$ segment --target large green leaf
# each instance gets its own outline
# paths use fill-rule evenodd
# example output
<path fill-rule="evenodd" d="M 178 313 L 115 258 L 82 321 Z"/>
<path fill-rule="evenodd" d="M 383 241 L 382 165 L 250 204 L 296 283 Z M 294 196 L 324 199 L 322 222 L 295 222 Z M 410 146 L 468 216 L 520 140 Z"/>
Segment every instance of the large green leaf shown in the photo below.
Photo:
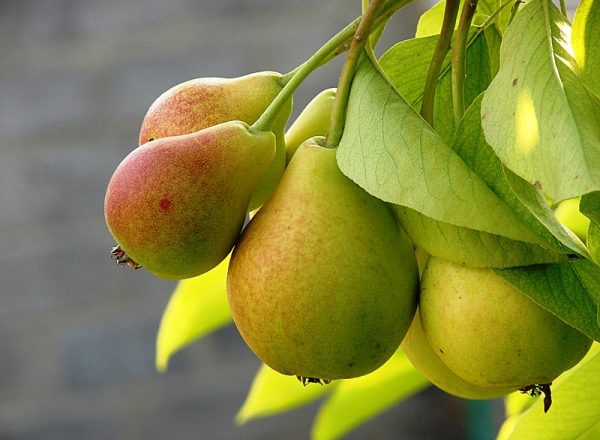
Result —
<path fill-rule="evenodd" d="M 390 48 L 381 58 L 380 63 L 381 67 L 397 91 L 418 111 L 421 105 L 426 77 L 438 36 L 403 41 Z M 466 107 L 489 85 L 492 78 L 493 61 L 491 57 L 496 49 L 487 45 L 489 40 L 493 46 L 499 37 L 492 26 L 485 33 L 472 30 L 468 43 L 466 77 L 464 93 Z M 449 143 L 454 135 L 455 125 L 453 112 L 448 110 L 452 108 L 452 98 L 450 64 L 450 54 L 444 60 L 436 89 L 433 120 L 433 125 L 442 138 Z"/>
<path fill-rule="evenodd" d="M 535 302 L 590 338 L 600 341 L 600 329 L 597 318 L 597 304 L 594 300 L 597 282 L 593 279 L 600 279 L 600 268 L 588 260 L 582 259 L 564 263 L 526 266 L 506 269 L 495 269 L 496 273 Z"/>
<path fill-rule="evenodd" d="M 398 351 L 384 365 L 374 372 L 362 377 L 341 381 L 321 407 L 317 415 L 312 431 L 312 439 L 317 440 L 329 440 L 339 438 L 356 427 L 379 414 L 393 405 L 410 396 L 429 385 L 427 379 L 414 369 L 402 351 Z"/>
<path fill-rule="evenodd" d="M 345 174 L 371 194 L 387 202 L 408 207 L 436 220 L 527 242 L 538 243 L 539 237 L 519 221 L 510 208 L 490 190 L 487 186 L 394 89 L 369 58 L 364 57 L 356 73 L 349 98 L 346 124 L 337 154 L 338 165 Z"/>
<path fill-rule="evenodd" d="M 197 277 L 180 281 L 172 295 L 162 317 L 157 337 L 156 348 L 156 366 L 159 371 L 163 371 L 167 369 L 169 359 L 177 351 L 205 335 L 231 322 L 231 317 L 226 295 L 226 279 L 229 257 L 227 258 L 211 271 Z"/>
<path fill-rule="evenodd" d="M 600 96 L 600 19 L 600 2 L 592 0 L 581 0 L 575 14 L 573 22 L 571 39 L 576 59 L 580 69 L 582 79 L 588 88 Z"/>
<path fill-rule="evenodd" d="M 531 0 L 517 15 L 505 33 L 501 48 L 499 72 L 486 92 L 482 104 L 482 123 L 486 138 L 504 164 L 514 172 L 539 188 L 555 202 L 600 189 L 600 100 L 587 89 L 576 74 L 577 67 L 567 35 L 570 30 L 569 24 L 550 0 Z"/>
<path fill-rule="evenodd" d="M 334 382 L 327 385 L 309 384 L 305 386 L 294 376 L 280 374 L 263 364 L 258 371 L 243 405 L 236 416 L 236 422 L 242 424 L 252 419 L 274 415 L 310 403 L 319 397 L 329 392 L 336 386 L 338 382 Z"/>
<path fill-rule="evenodd" d="M 600 418 L 600 345 L 595 343 L 588 355 L 574 368 L 561 375 L 552 386 L 552 405 L 548 413 L 543 413 L 543 405 L 539 404 L 533 405 L 521 415 L 507 421 L 510 426 L 503 427 L 500 439 L 505 440 L 543 440 L 588 439 L 595 438 L 589 436 L 591 430 L 597 429 Z"/>

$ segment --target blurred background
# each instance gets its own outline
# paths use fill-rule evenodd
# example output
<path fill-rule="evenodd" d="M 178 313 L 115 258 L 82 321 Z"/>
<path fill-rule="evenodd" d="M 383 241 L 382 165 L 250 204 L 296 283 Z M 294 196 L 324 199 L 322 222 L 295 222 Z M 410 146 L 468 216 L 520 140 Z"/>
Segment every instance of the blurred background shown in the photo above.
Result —
<path fill-rule="evenodd" d="M 191 0 L 0 0 L 0 255 L 0 440 L 51 439 L 307 439 L 318 403 L 285 415 L 236 426 L 233 421 L 259 364 L 230 325 L 174 356 L 168 373 L 160 376 L 154 369 L 154 341 L 160 318 L 174 284 L 156 279 L 147 273 L 117 268 L 108 255 L 113 242 L 105 227 L 102 206 L 106 183 L 117 164 L 136 145 L 139 126 L 147 108 L 160 93 L 178 82 L 201 76 L 238 76 L 258 70 L 289 71 L 312 54 L 320 45 L 359 13 L 359 1 Z M 464 439 L 467 434 L 464 403 L 431 388 L 379 416 L 347 437 L 353 439 Z M 336 85 L 341 59 L 310 77 L 295 96 L 295 116 L 317 91 Z M 422 1 L 395 17 L 383 40 L 383 46 L 413 35 L 417 16 L 429 5 Z M 503 415 L 500 401 L 493 405 L 497 425 Z"/>

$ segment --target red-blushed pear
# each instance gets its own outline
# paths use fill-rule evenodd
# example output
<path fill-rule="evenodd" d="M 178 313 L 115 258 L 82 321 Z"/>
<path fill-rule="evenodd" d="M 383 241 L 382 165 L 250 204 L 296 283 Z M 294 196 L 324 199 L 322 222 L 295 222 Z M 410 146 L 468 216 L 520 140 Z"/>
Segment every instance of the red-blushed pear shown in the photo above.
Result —
<path fill-rule="evenodd" d="M 143 120 L 139 136 L 139 144 L 165 137 L 190 133 L 228 121 L 238 120 L 252 125 L 284 87 L 282 75 L 276 72 L 265 71 L 234 78 L 197 78 L 178 84 L 161 94 L 149 108 Z M 272 128 L 276 138 L 277 149 L 270 168 L 256 188 L 250 203 L 250 210 L 258 208 L 271 194 L 281 177 L 285 166 L 285 152 L 284 129 L 292 108 L 292 102 L 290 98 L 279 112 Z"/>
<path fill-rule="evenodd" d="M 135 149 L 118 166 L 108 184 L 104 207 L 108 228 L 126 256 L 121 260 L 138 263 L 159 277 L 180 279 L 192 277 L 208 271 L 225 258 L 232 248 L 240 233 L 254 188 L 267 170 L 275 153 L 275 136 L 269 132 L 253 133 L 247 123 L 232 121 L 188 134 L 157 139 Z"/>
<path fill-rule="evenodd" d="M 447 367 L 433 350 L 423 330 L 418 311 L 405 337 L 402 342 L 401 347 L 415 368 L 420 372 L 431 382 L 436 386 L 447 393 L 461 398 L 477 400 L 484 399 L 489 399 L 508 394 L 517 390 L 513 388 L 482 387 L 470 383 L 455 374 Z"/>
<path fill-rule="evenodd" d="M 285 134 L 286 161 L 288 164 L 296 150 L 302 143 L 310 138 L 317 136 L 326 136 L 329 124 L 330 116 L 335 99 L 336 89 L 330 88 L 320 92 L 309 102 L 289 128 Z"/>
<path fill-rule="evenodd" d="M 481 387 L 528 389 L 534 385 L 548 385 L 559 375 L 579 362 L 591 346 L 592 341 L 587 337 L 535 303 L 504 280 L 492 270 L 487 268 L 474 268 L 456 264 L 431 256 L 422 275 L 419 312 L 423 328 L 432 349 L 449 369 L 464 380 Z"/>
<path fill-rule="evenodd" d="M 416 308 L 418 288 L 418 269 L 411 242 L 395 222 L 393 214 L 387 205 L 370 195 L 341 173 L 336 162 L 336 149 L 320 147 L 323 138 L 313 138 L 302 144 L 296 152 L 274 194 L 246 227 L 232 255 L 228 272 L 227 291 L 234 322 L 248 345 L 264 363 L 280 373 L 297 376 L 306 382 L 356 377 L 369 373 L 380 366 L 396 351 L 410 324 Z"/>

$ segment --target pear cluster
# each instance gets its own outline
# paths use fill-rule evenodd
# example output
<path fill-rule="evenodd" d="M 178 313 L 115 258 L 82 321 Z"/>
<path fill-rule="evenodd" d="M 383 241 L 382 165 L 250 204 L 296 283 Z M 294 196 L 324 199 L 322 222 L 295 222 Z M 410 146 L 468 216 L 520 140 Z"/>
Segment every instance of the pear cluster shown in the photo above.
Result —
<path fill-rule="evenodd" d="M 411 240 L 398 224 L 394 210 L 343 175 L 336 163 L 336 148 L 324 144 L 335 92 L 332 88 L 316 95 L 284 135 L 284 129 L 291 110 L 291 101 L 281 108 L 269 132 L 259 131 L 252 126 L 283 88 L 281 75 L 270 71 L 232 79 L 202 78 L 179 84 L 158 97 L 143 119 L 138 146 L 118 166 L 109 183 L 105 200 L 105 222 L 118 244 L 113 253 L 119 262 L 145 268 L 161 278 L 180 279 L 201 275 L 216 266 L 231 252 L 227 278 L 227 294 L 235 326 L 252 351 L 266 364 L 280 373 L 297 376 L 303 383 L 357 377 L 378 369 L 400 346 L 417 369 L 442 390 L 466 399 L 487 399 L 519 390 L 550 393 L 550 382 L 585 356 L 592 341 L 524 296 L 490 269 L 472 268 L 418 252 L 421 272 Z"/>

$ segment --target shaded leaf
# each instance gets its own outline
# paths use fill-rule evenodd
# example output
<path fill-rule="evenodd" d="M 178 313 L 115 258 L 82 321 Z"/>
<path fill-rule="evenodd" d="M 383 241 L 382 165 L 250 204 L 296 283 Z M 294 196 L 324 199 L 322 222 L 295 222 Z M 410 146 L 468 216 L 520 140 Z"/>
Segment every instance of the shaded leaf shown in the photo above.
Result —
<path fill-rule="evenodd" d="M 595 288 L 595 284 L 586 283 L 582 278 L 582 272 L 590 277 L 589 281 L 593 280 L 594 275 L 600 281 L 600 268 L 588 260 L 581 260 L 564 263 L 527 266 L 505 269 L 495 269 L 496 273 L 539 305 L 594 340 L 600 340 L 600 329 L 597 319 L 597 303 L 593 300 Z"/>
<path fill-rule="evenodd" d="M 506 166 L 515 173 L 542 190 L 555 202 L 587 193 L 600 188 L 600 100 L 585 88 L 576 74 L 577 68 L 567 36 L 570 29 L 569 24 L 550 0 L 532 0 L 522 8 L 506 31 L 501 47 L 499 72 L 486 91 L 482 104 L 482 122 L 486 139 Z"/>
<path fill-rule="evenodd" d="M 562 261 L 566 261 L 566 256 L 549 252 L 538 245 L 510 239 L 497 235 L 462 227 L 452 225 L 434 220 L 406 207 L 392 206 L 400 224 L 416 246 L 420 247 L 429 254 L 460 264 L 476 267 L 494 267 L 499 268 Z"/>
<path fill-rule="evenodd" d="M 346 124 L 337 154 L 338 165 L 345 174 L 371 194 L 387 202 L 409 207 L 439 221 L 499 235 L 527 242 L 537 242 L 540 238 L 519 221 L 510 208 L 495 195 L 480 178 L 462 160 L 396 92 L 368 58 L 363 59 L 354 78 L 348 105 Z"/>
<path fill-rule="evenodd" d="M 322 405 L 316 417 L 312 432 L 312 439 L 317 440 L 326 440 L 339 438 L 356 427 L 379 414 L 395 404 L 419 391 L 429 385 L 427 379 L 414 369 L 402 351 L 398 351 L 381 367 L 372 373 L 358 378 L 341 381 L 336 387 L 331 395 Z"/>
<path fill-rule="evenodd" d="M 329 392 L 336 386 L 337 381 L 327 385 L 309 384 L 304 387 L 295 376 L 283 375 L 263 364 L 258 371 L 243 405 L 236 416 L 236 422 L 242 424 L 253 419 L 278 414 L 312 402 L 321 396 Z"/>
<path fill-rule="evenodd" d="M 600 46 L 598 43 L 600 40 L 600 2 L 592 0 L 581 0 L 574 15 L 571 40 L 576 59 L 580 70 L 580 74 L 583 81 L 596 95 L 600 96 L 600 61 Z"/>
<path fill-rule="evenodd" d="M 156 348 L 156 366 L 159 371 L 163 371 L 167 369 L 169 359 L 177 351 L 205 335 L 231 322 L 231 317 L 226 295 L 226 279 L 229 256 L 224 261 L 210 271 L 200 276 L 180 281 L 170 299 L 162 317 L 157 337 Z"/>
<path fill-rule="evenodd" d="M 590 352 L 577 366 L 561 375 L 552 386 L 552 405 L 548 413 L 543 413 L 543 405 L 535 404 L 515 419 L 509 419 L 510 426 L 503 430 L 502 440 L 557 440 L 585 438 L 593 428 L 595 430 L 600 419 L 600 355 L 599 344 L 594 344 Z"/>
<path fill-rule="evenodd" d="M 598 264 L 600 264 L 600 192 L 592 192 L 594 193 L 587 194 L 582 197 L 580 203 L 580 210 L 584 215 L 590 219 L 590 224 L 587 233 L 587 245 L 593 260 Z"/>

